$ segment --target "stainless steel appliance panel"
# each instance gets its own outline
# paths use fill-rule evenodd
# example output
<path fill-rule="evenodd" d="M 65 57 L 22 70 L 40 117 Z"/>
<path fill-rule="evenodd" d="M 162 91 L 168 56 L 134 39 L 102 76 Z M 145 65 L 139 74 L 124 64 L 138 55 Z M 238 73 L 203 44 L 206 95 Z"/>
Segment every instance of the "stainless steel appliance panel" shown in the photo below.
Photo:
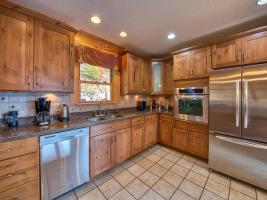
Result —
<path fill-rule="evenodd" d="M 209 167 L 215 170 L 247 182 L 255 185 L 264 189 L 267 189 L 267 144 L 257 142 L 252 142 L 247 140 L 234 138 L 232 137 L 222 135 L 210 134 L 209 139 Z"/>
<path fill-rule="evenodd" d="M 85 128 L 49 135 L 40 137 L 41 166 L 41 200 L 50 200 L 55 198 L 63 194 L 84 183 L 89 181 L 89 138 L 88 136 L 89 132 L 89 128 Z"/>
<path fill-rule="evenodd" d="M 243 67 L 242 71 L 243 83 L 243 117 L 242 136 L 245 138 L 258 141 L 267 142 L 267 64 L 260 64 L 262 65 L 249 66 Z"/>
<path fill-rule="evenodd" d="M 237 136 L 241 136 L 241 66 L 236 68 L 226 69 L 215 71 L 210 74 L 209 87 L 209 130 L 213 132 L 222 133 L 228 135 Z"/>

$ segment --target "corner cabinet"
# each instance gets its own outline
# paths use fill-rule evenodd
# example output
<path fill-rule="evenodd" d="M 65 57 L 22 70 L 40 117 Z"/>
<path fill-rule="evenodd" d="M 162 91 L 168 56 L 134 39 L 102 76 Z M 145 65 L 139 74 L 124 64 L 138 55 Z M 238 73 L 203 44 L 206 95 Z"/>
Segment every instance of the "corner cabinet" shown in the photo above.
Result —
<path fill-rule="evenodd" d="M 32 75 L 33 69 L 33 52 L 34 30 L 34 19 L 25 15 L 12 11 L 6 8 L 0 7 L 0 72 L 1 76 L 0 81 L 0 91 L 29 91 L 33 86 L 33 79 Z"/>
<path fill-rule="evenodd" d="M 159 117 L 159 143 L 169 146 L 173 145 L 172 144 L 172 115 L 164 114 L 160 114 Z"/>
<path fill-rule="evenodd" d="M 56 91 L 69 92 L 73 91 L 74 67 L 73 53 L 74 51 L 74 33 L 48 23 L 36 19 L 35 25 L 34 60 L 34 90 L 41 91 Z"/>

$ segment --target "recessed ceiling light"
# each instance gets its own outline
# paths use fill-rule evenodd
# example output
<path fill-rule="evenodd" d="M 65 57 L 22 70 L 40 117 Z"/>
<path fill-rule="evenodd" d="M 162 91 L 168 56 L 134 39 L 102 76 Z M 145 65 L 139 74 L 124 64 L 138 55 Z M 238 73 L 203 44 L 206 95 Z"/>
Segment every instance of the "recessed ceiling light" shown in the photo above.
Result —
<path fill-rule="evenodd" d="M 256 0 L 257 5 L 262 5 L 267 4 L 267 0 Z"/>
<path fill-rule="evenodd" d="M 169 33 L 167 37 L 170 41 L 171 40 L 175 38 L 176 36 L 176 34 L 174 33 Z"/>
<path fill-rule="evenodd" d="M 121 33 L 120 31 L 120 36 L 124 38 L 127 37 L 127 33 L 123 31 Z"/>
<path fill-rule="evenodd" d="M 95 24 L 100 24 L 101 23 L 101 19 L 100 18 L 96 16 L 92 16 L 91 18 L 91 22 Z"/>

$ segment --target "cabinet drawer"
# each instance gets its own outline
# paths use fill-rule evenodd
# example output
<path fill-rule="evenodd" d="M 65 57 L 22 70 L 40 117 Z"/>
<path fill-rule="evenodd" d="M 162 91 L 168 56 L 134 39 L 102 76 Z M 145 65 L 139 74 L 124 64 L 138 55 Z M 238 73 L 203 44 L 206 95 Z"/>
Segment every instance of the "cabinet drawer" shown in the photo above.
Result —
<path fill-rule="evenodd" d="M 94 137 L 95 136 L 100 135 L 111 132 L 126 128 L 130 127 L 131 125 L 131 121 L 129 120 L 120 120 L 118 121 L 112 122 L 99 125 L 93 126 L 90 129 L 90 137 Z"/>
<path fill-rule="evenodd" d="M 158 119 L 157 114 L 155 114 L 151 115 L 145 116 L 145 121 L 153 121 Z"/>
<path fill-rule="evenodd" d="M 39 200 L 39 185 L 37 180 L 34 180 L 18 187 L 14 188 L 4 192 L 0 193 L 0 199 L 5 200 Z"/>
<path fill-rule="evenodd" d="M 139 124 L 144 124 L 144 120 L 145 122 L 144 117 L 136 117 L 132 119 L 132 126 L 141 125 Z"/>
<path fill-rule="evenodd" d="M 38 153 L 33 153 L 29 154 L 14 158 L 2 161 L 0 161 L 0 192 L 2 192 L 18 186 L 38 178 Z"/>
<path fill-rule="evenodd" d="M 0 160 L 3 160 L 19 156 L 38 151 L 38 138 L 36 137 L 32 138 L 24 139 L 8 142 L 0 143 Z"/>
<path fill-rule="evenodd" d="M 208 126 L 207 124 L 199 123 L 190 122 L 179 120 L 174 120 L 173 125 L 174 128 L 182 129 L 186 130 L 193 131 L 200 133 L 202 133 L 208 135 Z"/>
<path fill-rule="evenodd" d="M 160 114 L 159 117 L 160 120 L 167 120 L 171 121 L 172 119 L 172 115 L 168 114 Z"/>

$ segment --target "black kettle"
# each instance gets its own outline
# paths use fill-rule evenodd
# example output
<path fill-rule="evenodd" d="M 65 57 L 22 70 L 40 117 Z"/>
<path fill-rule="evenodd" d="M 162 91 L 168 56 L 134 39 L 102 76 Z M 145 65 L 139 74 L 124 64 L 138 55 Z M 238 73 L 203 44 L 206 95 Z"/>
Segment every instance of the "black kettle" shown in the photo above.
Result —
<path fill-rule="evenodd" d="M 18 111 L 10 111 L 6 114 L 4 114 L 4 119 L 6 123 L 8 126 L 9 127 L 17 127 L 18 125 L 18 121 L 17 117 L 18 115 Z"/>

